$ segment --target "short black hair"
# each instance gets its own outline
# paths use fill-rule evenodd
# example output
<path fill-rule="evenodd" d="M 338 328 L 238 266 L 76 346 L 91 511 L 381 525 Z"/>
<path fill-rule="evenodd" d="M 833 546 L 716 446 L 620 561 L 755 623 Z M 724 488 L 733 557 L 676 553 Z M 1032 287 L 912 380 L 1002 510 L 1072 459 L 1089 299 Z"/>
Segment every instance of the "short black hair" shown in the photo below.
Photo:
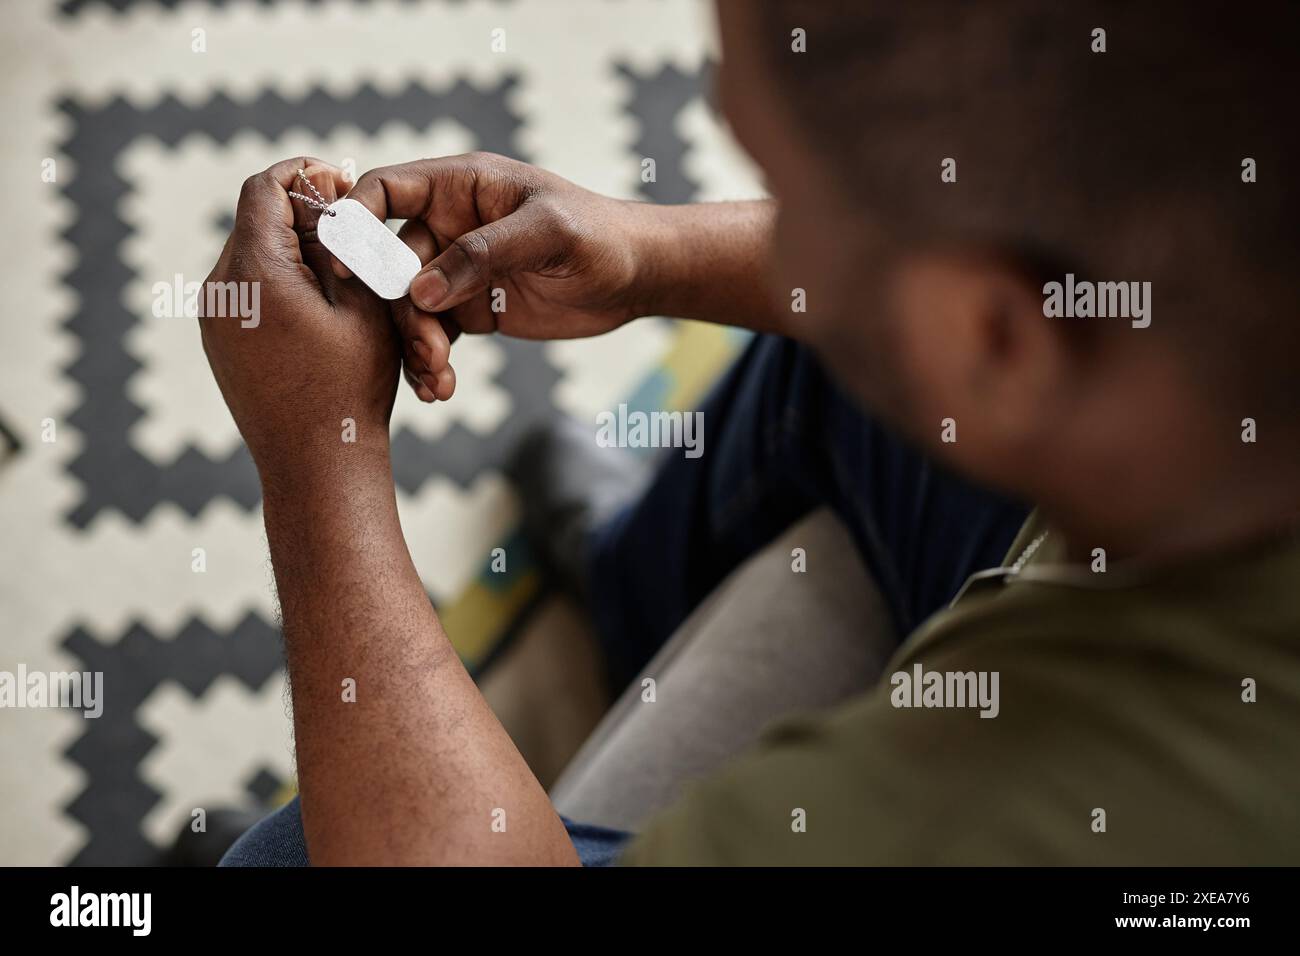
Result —
<path fill-rule="evenodd" d="M 1295 107 L 1300 3 L 1030 2 L 1026 0 L 912 0 L 896 3 L 826 0 L 772 0 L 755 6 L 760 57 L 804 137 L 820 148 L 830 174 L 851 202 L 859 203 L 902 240 L 925 243 L 970 240 L 1031 252 L 1040 262 L 1068 263 L 1081 279 L 1152 282 L 1153 326 L 1130 334 L 1166 338 L 1192 359 L 1210 387 L 1228 387 L 1243 416 L 1263 406 L 1300 420 L 1300 322 L 1296 291 L 1299 138 Z M 940 181 L 943 159 L 956 159 L 957 182 Z M 806 32 L 806 53 L 792 50 L 792 30 Z M 1242 181 L 1247 159 L 1253 160 L 1257 182 Z M 1097 29 L 1104 30 L 1105 52 L 1095 52 Z"/>

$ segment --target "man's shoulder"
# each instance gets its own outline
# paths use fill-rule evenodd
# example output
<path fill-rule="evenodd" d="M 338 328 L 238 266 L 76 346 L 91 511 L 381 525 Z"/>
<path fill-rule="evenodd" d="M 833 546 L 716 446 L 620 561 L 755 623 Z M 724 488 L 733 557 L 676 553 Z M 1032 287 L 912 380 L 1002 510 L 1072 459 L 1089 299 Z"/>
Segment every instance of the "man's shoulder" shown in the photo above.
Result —
<path fill-rule="evenodd" d="M 1018 612 L 965 615 L 928 640 L 903 645 L 874 690 L 830 713 L 787 721 L 769 731 L 761 746 L 697 789 L 648 831 L 629 857 L 634 862 L 933 864 L 1115 864 L 1275 862 L 1300 856 L 1300 827 L 1285 828 L 1296 817 L 1286 798 L 1300 788 L 1300 652 L 1265 635 L 1235 643 L 1220 623 L 1199 621 L 1204 632 L 1178 643 L 1179 621 L 1151 621 L 1104 602 L 1062 618 L 1054 601 L 1016 601 Z M 1261 683 L 1273 699 L 1261 700 Z"/>

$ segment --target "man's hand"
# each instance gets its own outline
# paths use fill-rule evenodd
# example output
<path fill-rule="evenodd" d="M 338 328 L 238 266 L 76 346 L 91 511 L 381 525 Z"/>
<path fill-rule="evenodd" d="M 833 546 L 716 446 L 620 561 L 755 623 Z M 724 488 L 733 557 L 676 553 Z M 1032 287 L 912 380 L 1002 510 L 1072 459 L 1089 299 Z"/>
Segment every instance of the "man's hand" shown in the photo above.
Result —
<path fill-rule="evenodd" d="M 612 330 L 635 316 L 660 314 L 711 319 L 754 328 L 774 329 L 763 281 L 773 210 L 766 202 L 671 207 L 616 200 L 590 192 L 542 169 L 492 154 L 476 153 L 381 168 L 365 173 L 348 194 L 381 219 L 407 219 L 399 234 L 426 265 L 413 281 L 409 297 L 393 302 L 393 316 L 400 332 L 408 380 L 423 401 L 446 400 L 455 388 L 455 375 L 449 364 L 450 343 L 461 332 L 498 332 L 522 338 L 551 339 L 593 336 Z M 348 276 L 347 268 L 335 262 L 336 275 Z"/>
<path fill-rule="evenodd" d="M 332 466 L 349 446 L 342 441 L 346 418 L 355 423 L 355 448 L 387 450 L 388 424 L 396 388 L 399 360 L 398 342 L 385 304 L 357 281 L 340 281 L 329 268 L 330 256 L 313 236 L 317 213 L 289 197 L 298 169 L 305 168 L 314 186 L 331 202 L 346 187 L 340 171 L 308 157 L 281 162 L 244 182 L 232 232 L 200 295 L 200 323 L 205 351 L 221 391 L 265 481 L 325 463 Z M 225 292 L 239 288 L 228 283 L 244 284 L 244 300 L 256 303 L 259 313 L 249 322 L 225 307 Z"/>
<path fill-rule="evenodd" d="M 469 154 L 371 170 L 360 178 L 349 194 L 381 219 L 406 218 L 399 235 L 426 265 L 413 282 L 409 296 L 393 304 L 393 317 L 401 333 L 408 378 L 422 400 L 447 399 L 454 388 L 454 373 L 448 365 L 449 344 L 461 330 L 473 333 L 501 332 L 523 338 L 566 338 L 596 335 L 621 325 L 636 314 L 629 295 L 635 272 L 628 205 L 590 192 L 535 167 L 491 154 Z M 337 275 L 347 276 L 346 268 L 336 263 Z"/>
<path fill-rule="evenodd" d="M 264 519 L 278 593 L 292 696 L 295 748 L 306 841 L 312 864 L 577 864 L 575 851 L 548 798 L 469 677 L 437 619 L 402 536 L 388 454 L 388 420 L 395 393 L 400 352 L 387 306 L 357 281 L 342 281 L 330 272 L 328 256 L 309 234 L 316 217 L 286 195 L 303 165 L 328 202 L 343 188 L 337 172 L 311 160 L 292 160 L 248 180 L 241 196 L 235 228 L 209 281 L 258 283 L 260 313 L 248 327 L 205 308 L 202 329 L 208 359 L 262 476 Z M 355 442 L 345 440 L 344 418 L 355 422 Z M 497 832 L 502 812 L 509 814 L 509 832 Z"/>

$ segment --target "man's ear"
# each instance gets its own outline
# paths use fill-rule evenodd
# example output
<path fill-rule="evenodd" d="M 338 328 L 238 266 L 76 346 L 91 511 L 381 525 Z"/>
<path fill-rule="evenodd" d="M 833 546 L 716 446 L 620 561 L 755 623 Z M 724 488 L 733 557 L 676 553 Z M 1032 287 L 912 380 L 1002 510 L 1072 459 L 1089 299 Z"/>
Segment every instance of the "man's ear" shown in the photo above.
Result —
<path fill-rule="evenodd" d="M 983 472 L 1006 455 L 1029 452 L 1064 413 L 1073 371 L 1061 320 L 1044 317 L 1041 289 L 1004 261 L 984 253 L 945 253 L 913 256 L 901 261 L 892 286 L 891 304 L 898 323 L 908 380 L 912 383 L 916 410 L 930 421 L 916 424 L 931 430 L 940 450 L 966 468 Z"/>

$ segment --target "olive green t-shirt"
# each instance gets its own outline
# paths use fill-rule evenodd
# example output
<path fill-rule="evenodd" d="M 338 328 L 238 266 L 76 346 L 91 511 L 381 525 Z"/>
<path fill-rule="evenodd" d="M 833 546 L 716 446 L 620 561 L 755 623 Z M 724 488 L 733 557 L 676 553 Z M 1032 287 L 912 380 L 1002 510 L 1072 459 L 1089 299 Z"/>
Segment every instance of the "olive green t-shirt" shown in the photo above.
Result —
<path fill-rule="evenodd" d="M 622 858 L 631 864 L 1300 864 L 1300 537 L 1158 570 L 1064 564 L 1059 541 L 1033 517 L 1012 548 L 1007 567 L 975 575 L 950 608 L 935 615 L 902 645 L 874 690 L 826 714 L 786 721 L 767 732 L 758 747 L 687 791 L 681 802 L 652 821 Z"/>

